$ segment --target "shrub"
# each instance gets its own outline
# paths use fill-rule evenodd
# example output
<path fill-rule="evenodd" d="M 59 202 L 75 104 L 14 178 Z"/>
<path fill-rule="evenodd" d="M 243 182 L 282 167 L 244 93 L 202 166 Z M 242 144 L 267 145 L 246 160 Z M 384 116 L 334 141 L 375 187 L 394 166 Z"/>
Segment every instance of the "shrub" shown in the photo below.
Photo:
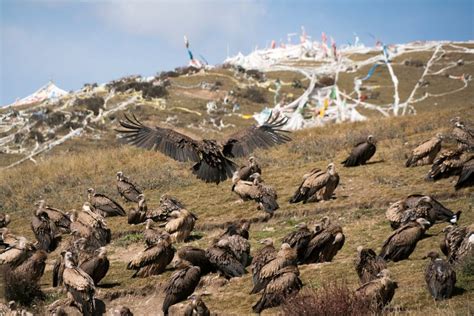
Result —
<path fill-rule="evenodd" d="M 348 288 L 345 283 L 332 282 L 327 284 L 323 284 L 319 289 L 304 289 L 297 295 L 287 300 L 282 306 L 284 315 L 301 315 L 324 316 L 342 315 L 346 316 L 357 316 L 374 314 L 376 311 L 370 302 L 356 297 L 355 292 Z"/>
<path fill-rule="evenodd" d="M 265 95 L 257 88 L 253 87 L 249 87 L 241 93 L 241 96 L 253 102 L 258 103 L 265 103 L 266 101 Z"/>
<path fill-rule="evenodd" d="M 90 97 L 92 98 L 76 99 L 74 103 L 75 106 L 84 107 L 94 112 L 94 116 L 99 114 L 99 110 L 104 107 L 104 99 L 101 97 Z"/>

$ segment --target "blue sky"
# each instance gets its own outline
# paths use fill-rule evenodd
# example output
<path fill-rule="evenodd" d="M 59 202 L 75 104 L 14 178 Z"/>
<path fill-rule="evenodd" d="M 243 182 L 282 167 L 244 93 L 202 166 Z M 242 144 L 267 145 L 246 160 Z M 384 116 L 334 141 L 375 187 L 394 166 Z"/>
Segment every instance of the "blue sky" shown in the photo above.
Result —
<path fill-rule="evenodd" d="M 319 39 L 322 31 L 333 37 L 338 44 L 352 41 L 355 32 L 367 46 L 375 43 L 370 33 L 387 43 L 399 43 L 417 40 L 465 40 L 474 39 L 474 0 L 423 0 L 385 1 L 381 0 L 285 1 L 198 1 L 104 0 L 100 1 L 44 0 L 0 0 L 0 105 L 11 103 L 18 97 L 23 97 L 31 93 L 51 79 L 60 87 L 66 90 L 78 90 L 84 83 L 105 82 L 130 74 L 152 75 L 160 71 L 187 64 L 187 54 L 184 48 L 183 35 L 188 35 L 193 53 L 204 56 L 211 64 L 219 64 L 226 58 L 228 46 L 231 56 L 239 52 L 248 53 L 256 47 L 265 47 L 272 39 L 285 41 L 288 33 L 299 32 L 304 25 L 307 33 Z"/>

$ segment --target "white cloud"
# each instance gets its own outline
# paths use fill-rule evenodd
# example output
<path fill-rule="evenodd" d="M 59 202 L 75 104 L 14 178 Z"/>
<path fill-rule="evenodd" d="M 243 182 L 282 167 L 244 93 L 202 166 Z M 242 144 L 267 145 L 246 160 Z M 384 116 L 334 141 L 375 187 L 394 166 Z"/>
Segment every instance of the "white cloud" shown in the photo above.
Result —
<path fill-rule="evenodd" d="M 263 2 L 238 1 L 147 1 L 140 0 L 129 1 L 118 0 L 100 3 L 96 8 L 99 17 L 112 26 L 137 35 L 152 36 L 166 41 L 175 45 L 183 45 L 183 35 L 187 35 L 191 41 L 200 41 L 220 37 L 233 42 L 242 40 L 252 35 L 260 20 L 265 14 L 265 6 Z"/>

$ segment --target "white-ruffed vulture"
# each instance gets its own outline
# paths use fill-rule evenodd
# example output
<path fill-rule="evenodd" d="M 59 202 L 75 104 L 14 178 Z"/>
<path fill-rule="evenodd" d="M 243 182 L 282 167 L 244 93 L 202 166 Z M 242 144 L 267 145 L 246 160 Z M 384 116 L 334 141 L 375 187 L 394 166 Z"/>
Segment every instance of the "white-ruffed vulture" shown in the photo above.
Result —
<path fill-rule="evenodd" d="M 203 301 L 201 297 L 202 296 L 197 294 L 190 297 L 191 301 L 186 307 L 184 311 L 184 316 L 210 316 L 210 312 L 208 308 Z"/>
<path fill-rule="evenodd" d="M 377 276 L 378 278 L 364 284 L 356 290 L 356 296 L 370 304 L 375 304 L 378 310 L 382 310 L 392 299 L 398 286 L 397 282 L 391 279 L 389 270 L 383 269 Z"/>
<path fill-rule="evenodd" d="M 81 269 L 77 267 L 72 258 L 72 254 L 70 252 L 66 252 L 64 257 L 65 261 L 65 268 L 63 274 L 63 282 L 67 290 L 71 295 L 74 300 L 76 306 L 79 308 L 83 315 L 94 315 L 95 309 L 95 288 L 93 279 L 85 272 Z"/>
<path fill-rule="evenodd" d="M 432 225 L 438 222 L 448 222 L 454 224 L 456 224 L 459 219 L 462 212 L 460 211 L 454 213 L 449 209 L 445 207 L 433 197 L 426 195 L 413 194 L 390 205 L 386 212 L 386 217 L 389 221 L 392 228 L 395 229 L 408 222 L 416 220 L 418 218 L 424 218 L 429 221 Z"/>
<path fill-rule="evenodd" d="M 258 282 L 258 278 L 261 270 L 263 266 L 264 266 L 269 262 L 275 259 L 277 255 L 277 252 L 273 244 L 273 240 L 271 238 L 267 238 L 259 242 L 265 246 L 258 251 L 253 258 L 251 266 L 253 283 L 254 285 Z"/>
<path fill-rule="evenodd" d="M 122 171 L 118 171 L 116 175 L 117 175 L 117 190 L 120 195 L 125 200 L 130 202 L 134 202 L 138 203 L 139 201 L 139 197 L 142 192 L 138 189 L 136 185 L 131 182 L 128 178 L 124 176 Z"/>
<path fill-rule="evenodd" d="M 71 223 L 70 216 L 62 211 L 58 209 L 45 205 L 45 200 L 41 200 L 34 204 L 38 207 L 38 211 L 43 211 L 47 213 L 49 217 L 49 218 L 55 225 L 59 230 L 62 233 L 66 234 L 70 233 L 70 225 Z"/>
<path fill-rule="evenodd" d="M 365 165 L 368 160 L 375 154 L 376 150 L 376 141 L 373 135 L 369 135 L 366 141 L 361 142 L 355 145 L 349 157 L 341 163 L 346 167 L 352 167 L 361 165 Z"/>
<path fill-rule="evenodd" d="M 201 271 L 199 267 L 195 266 L 190 266 L 185 268 L 174 273 L 171 277 L 164 289 L 165 296 L 162 308 L 164 315 L 168 315 L 168 311 L 170 307 L 175 304 L 185 300 L 192 294 L 199 283 L 201 276 Z"/>
<path fill-rule="evenodd" d="M 93 211 L 99 214 L 104 217 L 117 216 L 125 216 L 126 212 L 124 210 L 117 202 L 110 198 L 102 194 L 96 193 L 94 188 L 90 188 L 86 191 L 88 191 L 88 199 L 93 207 Z"/>
<path fill-rule="evenodd" d="M 310 173 L 303 175 L 303 181 L 289 202 L 292 203 L 297 203 L 303 201 L 303 203 L 325 200 L 330 200 L 332 197 L 335 190 L 339 183 L 339 176 L 336 171 L 334 163 L 330 163 L 327 167 L 326 172 L 319 169 L 313 169 Z"/>
<path fill-rule="evenodd" d="M 436 136 L 424 142 L 414 149 L 406 162 L 405 166 L 408 167 L 421 166 L 429 164 L 432 164 L 438 153 L 441 149 L 441 145 L 443 137 L 439 132 Z"/>
<path fill-rule="evenodd" d="M 418 218 L 416 221 L 407 223 L 396 230 L 391 234 L 383 244 L 380 254 L 379 254 L 384 260 L 397 262 L 408 258 L 414 250 L 419 240 L 421 240 L 426 230 L 431 226 L 430 222 L 423 218 Z"/>
<path fill-rule="evenodd" d="M 456 281 L 456 274 L 454 270 L 450 264 L 445 260 L 440 258 L 438 253 L 434 252 L 430 252 L 425 258 L 430 258 L 430 261 L 425 270 L 425 280 L 429 291 L 433 298 L 437 300 L 447 299 L 451 297 L 453 293 Z"/>
<path fill-rule="evenodd" d="M 215 243 L 210 247 L 206 251 L 206 256 L 214 269 L 221 273 L 225 278 L 229 279 L 235 277 L 239 277 L 246 273 L 245 268 L 229 247 L 229 242 L 226 238 Z"/>
<path fill-rule="evenodd" d="M 234 134 L 221 143 L 214 140 L 196 140 L 171 129 L 158 127 L 152 128 L 144 125 L 132 114 L 131 118 L 125 115 L 125 120 L 121 120 L 120 124 L 124 129 L 116 130 L 122 135 L 122 139 L 127 143 L 142 148 L 159 151 L 168 156 L 180 162 L 191 161 L 195 163 L 191 171 L 200 179 L 206 182 L 218 183 L 232 176 L 237 167 L 229 158 L 247 156 L 257 148 L 265 149 L 292 140 L 285 134 L 289 132 L 280 129 L 287 123 L 287 118 L 270 117 L 263 125 L 250 127 Z"/>
<path fill-rule="evenodd" d="M 283 243 L 288 243 L 291 247 L 296 249 L 297 253 L 298 263 L 302 263 L 304 259 L 308 244 L 312 238 L 313 232 L 308 229 L 306 223 L 300 223 L 294 226 L 298 230 L 293 231 L 284 237 L 281 241 Z"/>
<path fill-rule="evenodd" d="M 461 149 L 456 149 L 454 150 L 446 150 L 442 151 L 438 157 L 434 161 L 432 166 L 425 179 L 429 181 L 436 181 L 443 178 L 446 178 L 460 174 L 463 167 L 464 163 L 470 159 L 470 155 Z"/>
<path fill-rule="evenodd" d="M 474 154 L 470 159 L 463 163 L 463 165 L 459 175 L 459 177 L 455 185 L 455 190 L 458 190 L 462 188 L 470 187 L 474 186 Z"/>
<path fill-rule="evenodd" d="M 10 223 L 11 219 L 9 214 L 1 213 L 0 214 L 0 228 L 6 227 Z"/>
<path fill-rule="evenodd" d="M 38 242 L 38 248 L 48 252 L 54 251 L 60 242 L 61 238 L 59 231 L 54 223 L 50 219 L 48 215 L 45 211 L 41 210 L 35 210 L 33 218 L 31 224 L 31 228 Z"/>
<path fill-rule="evenodd" d="M 173 260 L 175 249 L 172 245 L 170 235 L 166 234 L 156 244 L 149 246 L 135 256 L 127 265 L 127 269 L 136 271 L 131 277 L 147 277 L 151 275 L 158 275 L 165 271 L 166 266 Z"/>
<path fill-rule="evenodd" d="M 304 258 L 302 262 L 308 264 L 315 263 L 330 262 L 341 248 L 342 248 L 345 242 L 345 237 L 341 225 L 333 224 L 328 217 L 324 217 L 321 222 L 315 225 L 315 230 L 309 243 L 308 244 Z"/>
<path fill-rule="evenodd" d="M 252 306 L 252 310 L 256 313 L 261 313 L 265 309 L 278 306 L 284 302 L 288 297 L 294 295 L 299 292 L 303 285 L 299 277 L 299 271 L 296 265 L 287 266 L 279 270 L 266 286 L 259 301 L 254 305 Z"/>
<path fill-rule="evenodd" d="M 470 224 L 472 225 L 466 227 L 454 226 L 451 225 L 446 227 L 443 231 L 445 234 L 444 239 L 440 242 L 440 247 L 442 251 L 447 257 L 449 263 L 456 264 L 462 262 L 464 258 L 474 255 L 474 224 Z"/>
<path fill-rule="evenodd" d="M 104 278 L 107 273 L 109 269 L 110 264 L 107 255 L 107 251 L 105 247 L 98 248 L 98 254 L 91 257 L 81 262 L 79 267 L 85 272 L 90 275 L 93 280 L 95 285 L 96 285 Z"/>
<path fill-rule="evenodd" d="M 249 180 L 250 176 L 256 173 L 262 174 L 261 168 L 255 158 L 256 157 L 251 156 L 248 160 L 249 164 L 247 165 L 241 166 L 239 170 L 237 171 L 237 175 L 238 179 L 243 180 Z"/>
<path fill-rule="evenodd" d="M 372 249 L 359 246 L 357 249 L 357 258 L 355 262 L 355 268 L 359 278 L 361 284 L 364 284 L 373 280 L 376 279 L 378 274 L 383 270 L 387 268 L 385 260 L 376 254 Z"/>

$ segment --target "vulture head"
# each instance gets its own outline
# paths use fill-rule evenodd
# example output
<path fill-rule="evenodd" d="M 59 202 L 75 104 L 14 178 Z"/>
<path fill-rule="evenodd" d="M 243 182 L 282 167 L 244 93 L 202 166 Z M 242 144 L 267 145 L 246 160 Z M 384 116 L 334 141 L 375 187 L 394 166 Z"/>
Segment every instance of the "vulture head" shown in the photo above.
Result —
<path fill-rule="evenodd" d="M 82 207 L 82 210 L 86 212 L 92 212 L 92 206 L 89 202 L 85 202 Z"/>
<path fill-rule="evenodd" d="M 106 247 L 100 247 L 98 250 L 98 256 L 99 258 L 103 258 L 107 256 L 107 251 Z"/>
<path fill-rule="evenodd" d="M 280 248 L 282 250 L 288 250 L 292 249 L 290 245 L 287 243 L 283 243 Z"/>
<path fill-rule="evenodd" d="M 64 256 L 65 262 L 65 267 L 71 269 L 69 268 L 74 268 L 75 266 L 74 260 L 72 252 L 67 251 Z"/>
<path fill-rule="evenodd" d="M 336 174 L 336 170 L 335 165 L 334 163 L 329 163 L 331 164 L 328 164 L 327 168 L 328 172 L 330 175 L 334 175 Z"/>
<path fill-rule="evenodd" d="M 307 224 L 303 222 L 296 224 L 294 227 L 301 230 L 306 229 L 307 229 Z"/>
<path fill-rule="evenodd" d="M 368 143 L 370 144 L 374 144 L 374 145 L 376 144 L 376 140 L 373 135 L 368 135 L 367 140 Z"/>
<path fill-rule="evenodd" d="M 16 246 L 15 248 L 22 250 L 27 248 L 28 242 L 26 238 L 22 236 L 20 236 L 16 242 Z"/>
<path fill-rule="evenodd" d="M 33 204 L 36 206 L 41 209 L 42 208 L 43 208 L 45 204 L 45 200 L 43 199 L 37 201 Z"/>
<path fill-rule="evenodd" d="M 5 214 L 4 221 L 4 225 L 7 226 L 11 221 L 10 215 L 9 214 Z"/>
<path fill-rule="evenodd" d="M 120 308 L 113 310 L 112 316 L 129 316 L 133 315 L 133 314 L 129 308 L 125 306 L 121 306 Z"/>
<path fill-rule="evenodd" d="M 152 226 L 154 222 L 153 219 L 149 218 L 145 221 L 145 229 L 151 229 Z"/>
<path fill-rule="evenodd" d="M 331 222 L 328 216 L 324 216 L 321 220 L 322 225 L 324 229 L 328 227 L 331 223 Z"/>
<path fill-rule="evenodd" d="M 426 230 L 428 228 L 431 226 L 431 223 L 427 220 L 423 218 L 420 218 L 416 219 L 416 221 L 422 228 Z"/>
<path fill-rule="evenodd" d="M 273 240 L 271 238 L 268 238 L 264 239 L 260 241 L 259 242 L 259 243 L 264 245 L 267 246 L 273 246 Z"/>
<path fill-rule="evenodd" d="M 259 173 L 255 173 L 253 174 L 248 178 L 252 180 L 253 180 L 254 184 L 257 184 L 263 182 L 263 181 L 260 174 Z"/>
<path fill-rule="evenodd" d="M 244 230 L 249 230 L 250 228 L 251 223 L 248 220 L 244 219 L 241 222 L 241 229 Z"/>
<path fill-rule="evenodd" d="M 358 246 L 357 248 L 357 252 L 359 255 L 360 257 L 360 255 L 364 249 L 364 247 L 362 246 Z"/>
<path fill-rule="evenodd" d="M 69 219 L 70 217 L 71 222 L 73 222 L 77 221 L 78 217 L 78 213 L 77 210 L 73 209 L 73 211 L 72 209 L 69 215 Z"/>
<path fill-rule="evenodd" d="M 257 162 L 254 156 L 250 156 L 248 159 L 249 162 L 251 166 L 255 166 L 257 163 Z"/>
<path fill-rule="evenodd" d="M 422 258 L 422 259 L 426 259 L 430 258 L 433 261 L 439 258 L 439 254 L 438 253 L 434 251 L 430 251 L 427 255 Z"/>
<path fill-rule="evenodd" d="M 119 179 L 119 181 L 123 179 L 123 172 L 122 171 L 118 171 L 116 174 L 117 178 L 118 181 Z"/>
<path fill-rule="evenodd" d="M 435 133 L 437 134 L 435 135 L 437 139 L 441 140 L 445 138 L 444 137 L 443 134 L 438 132 L 439 133 Z"/>
<path fill-rule="evenodd" d="M 89 188 L 87 189 L 88 195 L 89 200 L 92 196 L 94 196 L 96 192 L 94 188 Z"/>
<path fill-rule="evenodd" d="M 463 211 L 460 211 L 456 212 L 450 220 L 450 224 L 451 223 L 455 225 L 457 225 L 457 221 L 458 221 L 460 216 L 462 212 Z"/>

